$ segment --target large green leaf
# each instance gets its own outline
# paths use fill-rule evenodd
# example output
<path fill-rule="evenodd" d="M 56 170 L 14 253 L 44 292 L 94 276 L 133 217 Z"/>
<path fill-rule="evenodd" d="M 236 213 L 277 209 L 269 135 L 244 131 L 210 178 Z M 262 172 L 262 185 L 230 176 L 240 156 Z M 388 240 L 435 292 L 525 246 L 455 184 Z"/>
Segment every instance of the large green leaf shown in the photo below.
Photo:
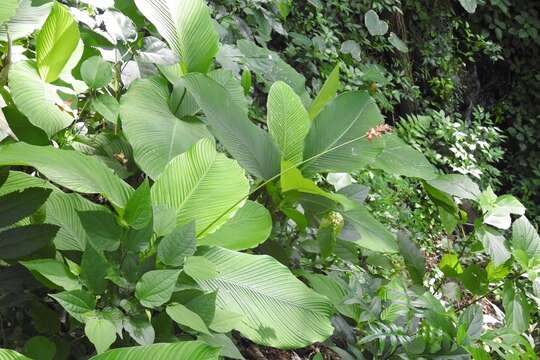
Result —
<path fill-rule="evenodd" d="M 98 354 L 100 354 L 109 349 L 116 339 L 116 328 L 113 322 L 107 319 L 98 317 L 92 317 L 86 321 L 84 330 L 87 337 L 94 345 Z"/>
<path fill-rule="evenodd" d="M 174 290 L 176 282 L 180 272 L 180 270 L 154 270 L 145 273 L 137 283 L 136 288 L 135 295 L 142 305 L 149 308 L 160 306 L 169 301 Z"/>
<path fill-rule="evenodd" d="M 257 46 L 255 43 L 245 39 L 241 39 L 237 43 L 238 48 L 243 56 L 241 59 L 247 66 L 251 70 L 256 73 L 258 78 L 262 79 L 269 86 L 275 82 L 280 80 L 288 84 L 300 97 L 305 104 L 310 103 L 309 95 L 306 91 L 305 86 L 305 80 L 304 76 L 300 74 L 291 66 L 281 59 L 278 53 L 274 52 L 262 47 Z"/>
<path fill-rule="evenodd" d="M 382 150 L 382 142 L 378 140 L 368 141 L 365 136 L 368 130 L 382 123 L 383 118 L 376 104 L 367 92 L 349 92 L 341 94 L 326 106 L 314 120 L 305 141 L 304 158 L 318 157 L 308 162 L 303 168 L 309 173 L 326 172 L 346 172 L 359 170 L 373 161 Z"/>
<path fill-rule="evenodd" d="M 480 194 L 480 190 L 477 184 L 473 182 L 470 178 L 465 175 L 459 174 L 443 174 L 434 179 L 428 181 L 427 183 L 432 186 L 439 190 L 444 192 L 450 195 L 459 197 L 465 199 L 476 200 Z"/>
<path fill-rule="evenodd" d="M 359 245 L 373 251 L 382 252 L 398 252 L 398 244 L 395 236 L 390 232 L 379 222 L 373 217 L 365 207 L 361 205 L 357 205 L 357 207 L 353 209 L 343 213 L 343 215 L 346 221 L 346 225 L 339 237 L 344 240 L 353 241 Z"/>
<path fill-rule="evenodd" d="M 163 238 L 158 245 L 157 252 L 158 258 L 163 264 L 174 267 L 181 266 L 184 262 L 185 257 L 193 255 L 196 249 L 196 242 L 195 223 L 191 222 L 187 224 L 179 226 L 172 232 L 164 237 Z"/>
<path fill-rule="evenodd" d="M 133 189 L 118 177 L 100 161 L 96 159 L 71 150 L 62 150 L 51 147 L 36 146 L 23 143 L 8 144 L 0 148 L 0 166 L 11 165 L 31 166 L 35 168 L 52 181 L 76 192 L 102 194 L 116 206 L 124 207 Z"/>
<path fill-rule="evenodd" d="M 73 290 L 71 291 L 64 291 L 59 293 L 53 294 L 49 294 L 49 296 L 56 300 L 71 316 L 80 322 L 84 322 L 85 315 L 93 311 L 96 305 L 96 300 L 94 296 L 87 292 L 83 290 Z"/>
<path fill-rule="evenodd" d="M 76 277 L 72 274 L 64 263 L 54 259 L 36 259 L 38 260 L 21 261 L 21 264 L 33 273 L 43 277 L 52 283 L 69 291 L 81 289 L 81 285 Z"/>
<path fill-rule="evenodd" d="M 75 193 L 66 193 L 55 191 L 51 195 L 45 205 L 46 215 L 45 221 L 52 224 L 58 225 L 60 228 L 54 240 L 55 247 L 59 250 L 64 250 L 85 251 L 87 240 L 87 236 L 82 226 L 78 213 L 79 211 L 104 210 L 103 206 L 94 203 Z"/>
<path fill-rule="evenodd" d="M 188 308 L 184 305 L 180 304 L 172 304 L 167 306 L 166 311 L 169 316 L 176 322 L 181 325 L 186 326 L 197 331 L 203 333 L 208 334 L 210 333 L 206 325 L 199 315 Z"/>
<path fill-rule="evenodd" d="M 0 25 L 1 25 L 15 15 L 18 5 L 19 1 L 17 0 L 3 0 L 0 4 Z"/>
<path fill-rule="evenodd" d="M 272 228 L 272 219 L 268 210 L 259 203 L 248 200 L 236 213 L 233 217 L 217 230 L 213 233 L 209 234 L 198 240 L 198 245 L 214 245 L 219 246 L 233 250 L 243 250 L 255 247 L 265 241 L 270 235 Z"/>
<path fill-rule="evenodd" d="M 317 96 L 310 105 L 308 109 L 310 119 L 315 119 L 322 109 L 336 96 L 338 88 L 340 84 L 339 75 L 339 64 L 334 67 L 334 68 L 326 80 L 324 84 L 320 90 Z"/>
<path fill-rule="evenodd" d="M 197 255 L 204 256 L 217 267 L 217 274 L 212 278 L 198 278 L 197 274 L 190 274 L 205 291 L 217 291 L 216 305 L 222 309 L 244 315 L 241 321 L 236 327 L 244 336 L 257 343 L 278 348 L 296 348 L 306 346 L 316 341 L 323 341 L 331 335 L 333 330 L 329 319 L 333 308 L 328 300 L 312 291 L 290 273 L 288 269 L 271 257 L 267 256 L 245 254 L 217 247 L 203 247 Z"/>
<path fill-rule="evenodd" d="M 150 359 L 155 360 L 171 360 L 175 359 L 204 360 L 218 360 L 219 350 L 218 348 L 211 347 L 202 342 L 196 341 L 188 341 L 190 342 L 161 343 L 144 346 L 121 348 L 110 350 L 100 355 L 94 356 L 89 360 L 146 360 Z"/>
<path fill-rule="evenodd" d="M 208 8 L 203 0 L 178 1 L 162 0 L 135 0 L 137 7 L 154 25 L 172 49 L 180 55 L 180 63 L 184 73 L 193 72 L 207 73 L 219 48 L 219 39 L 218 34 L 214 27 Z"/>
<path fill-rule="evenodd" d="M 31 215 L 40 208 L 49 196 L 52 190 L 50 189 L 35 187 L 37 188 L 31 188 L 25 189 L 19 192 L 14 192 L 0 197 L 0 228 L 3 228 L 13 224 L 26 217 Z"/>
<path fill-rule="evenodd" d="M 53 185 L 46 180 L 35 176 L 30 175 L 26 173 L 18 171 L 9 171 L 7 178 L 4 183 L 0 185 L 0 196 L 30 188 L 37 187 L 55 189 Z"/>
<path fill-rule="evenodd" d="M 217 152 L 213 143 L 210 139 L 205 138 L 201 140 L 187 152 L 178 156 L 170 162 L 164 171 L 157 179 L 151 190 L 152 198 L 154 205 L 165 205 L 176 210 L 177 224 L 184 224 L 195 220 L 197 232 L 200 237 L 205 230 L 211 232 L 228 220 L 241 205 L 241 199 L 249 194 L 249 184 L 243 169 L 236 162 Z"/>
<path fill-rule="evenodd" d="M 91 211 L 79 211 L 78 214 L 82 225 L 87 235 L 88 242 L 98 251 L 115 251 L 119 246 L 124 232 L 123 228 L 118 225 L 113 215 L 107 210 L 95 210 Z"/>
<path fill-rule="evenodd" d="M 395 134 L 388 134 L 383 137 L 384 141 L 384 149 L 372 165 L 372 167 L 380 169 L 391 174 L 420 178 L 426 180 L 432 180 L 438 177 L 437 169 L 427 160 L 423 154 L 407 144 Z"/>
<path fill-rule="evenodd" d="M 133 148 L 135 160 L 144 172 L 154 179 L 161 174 L 166 165 L 176 156 L 188 150 L 195 142 L 204 137 L 211 137 L 203 124 L 184 121 L 177 118 L 168 107 L 169 92 L 166 81 L 160 78 L 153 78 L 140 80 L 133 83 L 127 93 L 122 97 L 120 111 L 123 129 L 125 134 Z"/>
<path fill-rule="evenodd" d="M 506 248 L 505 243 L 505 238 L 500 232 L 495 229 L 485 225 L 483 225 L 476 230 L 476 236 L 482 243 L 486 251 L 491 257 L 495 266 L 498 266 L 502 264 L 511 257 L 510 251 Z"/>
<path fill-rule="evenodd" d="M 52 243 L 52 241 L 59 229 L 58 226 L 47 224 L 35 224 L 33 225 L 29 225 L 17 227 L 0 232 L 0 258 L 4 260 L 11 260 L 20 258 L 31 254 L 35 251 Z"/>
<path fill-rule="evenodd" d="M 27 36 L 34 32 L 35 30 L 40 29 L 46 20 L 50 12 L 54 2 L 45 2 L 40 5 L 32 6 L 33 0 L 19 0 L 15 15 L 10 18 L 8 22 L 0 26 L 0 40 L 6 41 L 8 31 L 11 40 L 16 40 Z M 14 0 L 8 0 L 8 3 Z M 3 4 L 6 0 L 2 0 Z"/>
<path fill-rule="evenodd" d="M 536 230 L 525 216 L 522 216 L 513 222 L 512 227 L 512 246 L 514 255 L 517 259 L 523 268 L 528 269 L 531 260 L 540 258 L 540 237 Z"/>
<path fill-rule="evenodd" d="M 12 66 L 9 72 L 9 83 L 12 93 L 13 99 L 18 108 L 28 119 L 32 124 L 44 130 L 50 137 L 70 125 L 74 120 L 71 115 L 61 109 L 64 104 L 58 94 L 54 85 L 49 84 L 42 79 L 39 74 L 35 62 L 30 60 L 18 62 Z"/>
<path fill-rule="evenodd" d="M 295 93 L 292 88 L 282 81 L 278 81 L 272 85 L 268 94 L 267 107 L 267 121 L 269 132 L 281 151 L 281 156 L 282 160 L 289 161 L 296 164 L 302 161 L 303 157 L 304 140 L 309 130 L 310 124 L 309 116 L 300 99 Z"/>
<path fill-rule="evenodd" d="M 13 350 L 5 349 L 0 349 L 0 360 L 33 360 Z"/>
<path fill-rule="evenodd" d="M 71 55 L 75 50 L 80 39 L 78 25 L 66 7 L 55 1 L 51 12 L 38 34 L 36 41 L 36 58 L 38 71 L 42 79 L 50 83 L 56 80 L 69 60 Z"/>
<path fill-rule="evenodd" d="M 248 172 L 257 177 L 267 179 L 277 174 L 280 166 L 279 162 L 280 156 L 279 151 L 271 139 L 268 133 L 250 122 L 245 112 L 233 99 L 225 88 L 214 80 L 201 74 L 189 74 L 184 77 L 183 81 L 188 90 L 194 97 L 206 116 L 205 121 L 213 134 L 227 150 Z"/>

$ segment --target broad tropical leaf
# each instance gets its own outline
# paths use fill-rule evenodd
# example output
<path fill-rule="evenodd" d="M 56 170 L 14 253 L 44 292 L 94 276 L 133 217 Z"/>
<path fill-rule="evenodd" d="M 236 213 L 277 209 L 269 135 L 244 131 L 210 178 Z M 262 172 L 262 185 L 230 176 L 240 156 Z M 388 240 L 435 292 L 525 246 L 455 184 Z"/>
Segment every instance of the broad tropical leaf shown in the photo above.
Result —
<path fill-rule="evenodd" d="M 256 202 L 248 200 L 236 213 L 232 218 L 223 225 L 216 231 L 201 238 L 196 242 L 200 245 L 214 245 L 234 250 L 243 250 L 255 247 L 265 241 L 270 235 L 272 228 L 272 219 L 268 210 L 263 206 Z"/>
<path fill-rule="evenodd" d="M 217 152 L 213 143 L 210 139 L 205 138 L 201 140 L 187 152 L 174 158 L 157 179 L 151 190 L 153 205 L 165 205 L 176 210 L 176 220 L 178 226 L 195 220 L 198 237 L 207 232 L 212 232 L 228 220 L 241 205 L 242 198 L 247 196 L 249 191 L 249 184 L 244 172 L 236 162 Z"/>
<path fill-rule="evenodd" d="M 423 154 L 407 144 L 395 134 L 388 134 L 383 137 L 384 143 L 384 149 L 372 165 L 372 167 L 380 169 L 391 174 L 420 178 L 426 180 L 433 180 L 438 176 L 437 169 L 427 160 Z"/>
<path fill-rule="evenodd" d="M 46 2 L 34 7 L 31 0 L 18 0 L 18 6 L 14 16 L 10 17 L 8 22 L 0 26 L 0 40 L 5 41 L 7 40 L 7 34 L 9 30 L 10 40 L 16 40 L 28 36 L 36 30 L 41 28 L 46 20 L 51 10 L 54 3 L 52 2 Z M 6 0 L 2 0 L 2 4 L 6 2 Z M 14 0 L 7 0 L 8 3 Z"/>
<path fill-rule="evenodd" d="M 470 178 L 465 175 L 459 174 L 443 174 L 434 179 L 427 181 L 428 184 L 434 187 L 439 190 L 444 192 L 450 195 L 459 197 L 465 199 L 476 200 L 480 194 L 480 190 L 477 184 L 473 182 Z"/>
<path fill-rule="evenodd" d="M 208 7 L 203 0 L 178 1 L 164 0 L 135 0 L 137 7 L 154 25 L 172 49 L 180 55 L 180 63 L 184 73 L 193 72 L 207 73 L 219 48 L 219 39 L 210 16 Z"/>
<path fill-rule="evenodd" d="M 158 360 L 187 359 L 192 360 L 218 360 L 219 349 L 210 346 L 202 342 L 196 341 L 188 341 L 190 342 L 161 343 L 144 346 L 121 348 L 110 350 L 100 355 L 94 356 L 89 360 L 149 360 L 147 359 Z"/>
<path fill-rule="evenodd" d="M 282 81 L 278 81 L 272 85 L 268 94 L 267 107 L 267 123 L 269 132 L 281 151 L 281 159 L 286 161 L 290 161 L 294 164 L 302 161 L 303 157 L 304 140 L 309 130 L 310 124 L 309 116 L 300 99 L 295 93 L 292 88 Z"/>
<path fill-rule="evenodd" d="M 174 267 L 181 266 L 184 262 L 185 257 L 193 255 L 196 249 L 196 242 L 195 223 L 191 222 L 185 225 L 178 226 L 174 231 L 162 238 L 158 245 L 157 252 L 158 258 L 163 264 Z"/>
<path fill-rule="evenodd" d="M 540 237 L 539 235 L 533 226 L 525 216 L 522 216 L 513 222 L 512 227 L 512 246 L 514 255 L 524 269 L 528 269 L 530 261 L 531 260 L 540 258 Z"/>
<path fill-rule="evenodd" d="M 1 25 L 7 21 L 16 14 L 16 12 L 19 2 L 18 0 L 5 0 L 0 3 L 0 25 Z"/>
<path fill-rule="evenodd" d="M 120 111 L 124 133 L 133 148 L 135 160 L 144 172 L 154 179 L 162 173 L 166 165 L 176 156 L 186 151 L 201 138 L 210 136 L 204 124 L 184 121 L 177 118 L 170 109 L 168 103 L 169 93 L 166 81 L 160 78 L 155 77 L 134 82 L 127 93 L 122 97 Z"/>
<path fill-rule="evenodd" d="M 495 266 L 498 266 L 502 264 L 511 257 L 510 251 L 506 248 L 505 243 L 505 239 L 503 235 L 495 229 L 485 225 L 483 225 L 476 230 L 476 235 L 480 241 L 483 245 L 486 251 L 491 257 Z"/>
<path fill-rule="evenodd" d="M 55 247 L 59 250 L 84 251 L 86 247 L 87 237 L 78 215 L 78 211 L 90 211 L 105 210 L 103 206 L 94 203 L 75 193 L 68 194 L 58 191 L 54 191 L 51 195 L 45 205 L 46 214 L 45 221 L 52 224 L 58 225 L 60 228 L 54 240 Z"/>
<path fill-rule="evenodd" d="M 279 162 L 280 156 L 279 151 L 271 139 L 269 134 L 249 121 L 247 115 L 243 110 L 233 99 L 225 88 L 215 81 L 201 74 L 189 74 L 184 77 L 184 84 L 202 109 L 206 116 L 205 121 L 213 134 L 234 158 L 250 173 L 258 178 L 267 179 L 279 173 Z"/>
<path fill-rule="evenodd" d="M 4 260 L 12 260 L 27 256 L 39 249 L 51 244 L 60 227 L 48 224 L 35 224 L 12 228 L 1 232 L 0 233 L 0 258 Z"/>
<path fill-rule="evenodd" d="M 50 147 L 36 146 L 23 143 L 5 145 L 0 150 L 0 166 L 11 165 L 31 166 L 35 168 L 52 181 L 76 192 L 102 194 L 116 206 L 124 207 L 133 189 L 118 177 L 100 161 L 71 150 L 61 150 Z"/>
<path fill-rule="evenodd" d="M 3 228 L 13 224 L 26 217 L 31 215 L 40 208 L 49 196 L 52 190 L 50 189 L 35 187 L 37 188 L 29 188 L 18 192 L 14 192 L 0 197 L 0 228 Z"/>
<path fill-rule="evenodd" d="M 216 265 L 217 271 L 215 277 L 199 279 L 196 273 L 191 275 L 205 291 L 217 291 L 216 305 L 222 309 L 244 315 L 241 322 L 235 328 L 251 340 L 264 345 L 280 348 L 296 348 L 306 346 L 316 341 L 323 341 L 331 335 L 333 330 L 329 319 L 333 308 L 328 300 L 312 291 L 290 273 L 288 269 L 269 256 L 251 255 L 216 247 L 204 247 L 198 254 Z"/>
<path fill-rule="evenodd" d="M 80 37 L 78 25 L 66 7 L 57 2 L 54 2 L 53 8 L 38 35 L 36 41 L 36 58 L 38 71 L 42 79 L 49 83 L 55 81 L 61 73 L 64 67 L 77 47 Z"/>
<path fill-rule="evenodd" d="M 390 232 L 379 222 L 373 217 L 365 207 L 361 205 L 357 205 L 357 207 L 343 213 L 346 224 L 339 238 L 344 240 L 353 241 L 361 246 L 376 252 L 398 252 L 398 244 L 395 236 Z"/>
<path fill-rule="evenodd" d="M 304 154 L 304 159 L 319 156 L 304 165 L 304 170 L 309 173 L 326 172 L 346 172 L 359 170 L 372 162 L 382 151 L 382 142 L 378 140 L 368 141 L 365 136 L 368 130 L 381 124 L 384 120 L 375 102 L 367 92 L 349 92 L 341 94 L 326 106 L 314 120 L 305 141 Z"/>
<path fill-rule="evenodd" d="M 322 109 L 336 96 L 338 88 L 340 84 L 339 75 L 339 64 L 334 67 L 334 68 L 326 80 L 324 84 L 320 90 L 317 96 L 309 106 L 308 111 L 310 119 L 315 119 Z"/>
<path fill-rule="evenodd" d="M 51 136 L 70 125 L 74 120 L 71 115 L 64 111 L 58 107 L 65 105 L 57 93 L 56 87 L 44 81 L 40 76 L 34 61 L 28 60 L 26 61 L 21 61 L 12 66 L 9 73 L 9 84 L 11 88 L 13 99 L 18 108 L 28 119 L 34 125 L 42 129 L 50 136 Z"/>
<path fill-rule="evenodd" d="M 5 349 L 0 349 L 0 360 L 33 360 L 13 350 Z"/>
<path fill-rule="evenodd" d="M 37 187 L 41 188 L 45 188 L 56 189 L 53 185 L 46 180 L 28 174 L 23 172 L 17 171 L 9 171 L 7 178 L 4 183 L 0 185 L 0 196 L 2 196 L 14 192 Z"/>
<path fill-rule="evenodd" d="M 20 263 L 33 273 L 43 277 L 55 285 L 59 286 L 69 291 L 74 290 L 81 290 L 81 285 L 76 277 L 72 274 L 64 263 L 54 259 L 36 259 L 38 260 L 21 261 Z"/>

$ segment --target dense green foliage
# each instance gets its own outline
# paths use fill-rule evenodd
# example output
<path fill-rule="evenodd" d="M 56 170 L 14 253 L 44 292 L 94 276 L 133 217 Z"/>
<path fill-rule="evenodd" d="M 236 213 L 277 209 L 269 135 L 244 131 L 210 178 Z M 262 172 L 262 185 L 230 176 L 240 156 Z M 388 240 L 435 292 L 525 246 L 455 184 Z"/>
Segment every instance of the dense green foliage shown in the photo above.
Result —
<path fill-rule="evenodd" d="M 533 2 L 519 9 L 503 0 L 374 1 L 354 0 L 213 0 L 84 0 L 78 1 L 8 0 L 0 3 L 1 84 L 0 100 L 0 359 L 242 359 L 253 356 L 253 345 L 285 350 L 305 348 L 308 359 L 398 359 L 402 358 L 465 359 L 535 359 L 539 348 L 540 238 L 536 229 L 539 164 L 534 119 L 538 115 L 537 78 L 525 68 L 536 64 L 522 52 L 539 50 L 537 7 Z M 511 79 L 510 90 L 496 89 L 508 79 L 486 73 L 502 67 Z"/>

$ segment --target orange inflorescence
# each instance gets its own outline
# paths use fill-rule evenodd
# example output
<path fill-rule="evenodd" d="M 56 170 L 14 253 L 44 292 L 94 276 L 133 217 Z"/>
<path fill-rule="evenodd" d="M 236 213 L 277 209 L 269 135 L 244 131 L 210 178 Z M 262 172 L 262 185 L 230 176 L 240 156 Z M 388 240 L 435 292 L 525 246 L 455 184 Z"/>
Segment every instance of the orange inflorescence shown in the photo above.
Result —
<path fill-rule="evenodd" d="M 393 130 L 391 126 L 387 124 L 381 124 L 377 126 L 368 130 L 366 134 L 368 141 L 370 141 L 374 138 L 376 138 L 382 136 L 383 134 L 391 132 Z"/>

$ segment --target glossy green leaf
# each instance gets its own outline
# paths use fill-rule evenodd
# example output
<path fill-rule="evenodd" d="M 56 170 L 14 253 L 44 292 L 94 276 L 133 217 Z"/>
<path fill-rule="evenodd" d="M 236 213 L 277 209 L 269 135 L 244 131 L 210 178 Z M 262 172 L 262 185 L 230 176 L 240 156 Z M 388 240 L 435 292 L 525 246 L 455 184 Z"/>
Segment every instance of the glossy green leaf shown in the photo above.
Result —
<path fill-rule="evenodd" d="M 71 150 L 62 150 L 49 147 L 36 146 L 20 143 L 7 145 L 0 148 L 0 165 L 18 165 L 34 167 L 52 181 L 72 190 L 83 193 L 95 193 L 102 194 L 116 206 L 124 207 L 133 189 L 118 177 L 100 161 Z"/>
<path fill-rule="evenodd" d="M 198 239 L 197 243 L 200 245 L 213 245 L 222 247 L 233 250 L 243 250 L 253 248 L 264 242 L 270 235 L 272 228 L 272 219 L 268 210 L 259 203 L 248 200 L 235 214 L 235 215 L 224 224 L 217 230 Z"/>
<path fill-rule="evenodd" d="M 212 133 L 226 149 L 239 163 L 247 171 L 258 178 L 267 179 L 279 173 L 279 165 L 280 153 L 267 132 L 250 122 L 242 107 L 235 103 L 232 97 L 224 87 L 214 80 L 201 74 L 188 74 L 183 80 L 186 87 L 193 96 L 206 115 L 205 121 Z"/>
<path fill-rule="evenodd" d="M 36 259 L 38 260 L 21 261 L 20 263 L 33 273 L 43 277 L 52 283 L 63 288 L 68 291 L 81 289 L 81 285 L 76 276 L 72 274 L 64 263 L 54 259 Z"/>
<path fill-rule="evenodd" d="M 0 197 L 0 228 L 3 228 L 13 224 L 26 217 L 31 215 L 40 208 L 49 196 L 52 190 L 44 188 L 28 188 L 18 192 L 14 192 Z"/>
<path fill-rule="evenodd" d="M 57 2 L 55 2 L 49 15 L 42 28 L 39 32 L 36 41 L 36 50 L 37 68 L 41 78 L 50 83 L 56 80 L 69 60 L 71 55 L 75 50 L 80 39 L 80 35 L 78 25 L 66 7 Z"/>
<path fill-rule="evenodd" d="M 32 0 L 18 0 L 18 6 L 14 16 L 10 17 L 9 21 L 2 26 L 0 26 L 0 40 L 5 41 L 7 40 L 7 33 L 9 29 L 10 40 L 16 40 L 28 36 L 36 30 L 41 28 L 46 20 L 50 12 L 54 2 L 47 2 L 39 4 L 34 1 L 34 5 Z M 7 0 L 8 4 L 14 0 Z M 6 1 L 2 1 L 3 4 Z"/>
<path fill-rule="evenodd" d="M 297 163 L 301 162 L 303 158 L 303 154 L 304 140 L 309 130 L 310 124 L 309 116 L 303 105 L 301 100 L 295 93 L 292 88 L 282 81 L 278 81 L 272 85 L 268 94 L 267 107 L 267 123 L 269 131 L 273 139 L 280 149 L 282 160 Z"/>
<path fill-rule="evenodd" d="M 317 96 L 310 105 L 308 109 L 309 116 L 313 121 L 321 111 L 330 101 L 334 99 L 337 93 L 338 89 L 340 85 L 339 70 L 339 64 L 337 64 L 329 75 L 319 92 Z"/>
<path fill-rule="evenodd" d="M 207 279 L 194 278 L 204 291 L 217 291 L 217 307 L 241 314 L 245 316 L 236 328 L 244 336 L 257 343 L 278 348 L 295 348 L 302 347 L 317 341 L 323 341 L 331 335 L 333 330 L 329 320 L 331 313 L 331 305 L 326 298 L 315 293 L 292 275 L 288 269 L 269 256 L 260 256 L 240 253 L 216 247 L 207 247 L 202 249 L 198 255 L 215 264 L 217 271 L 215 277 Z"/>
<path fill-rule="evenodd" d="M 210 279 L 215 278 L 218 273 L 217 267 L 209 260 L 202 256 L 191 256 L 186 258 L 184 266 L 184 272 L 191 277 L 197 279 L 202 280 L 206 280 Z"/>
<path fill-rule="evenodd" d="M 109 320 L 102 318 L 92 317 L 86 321 L 84 330 L 87 337 L 94 345 L 98 354 L 105 352 L 113 344 L 116 339 L 116 328 L 114 324 Z"/>
<path fill-rule="evenodd" d="M 483 244 L 486 251 L 491 257 L 495 266 L 499 266 L 508 260 L 511 256 L 510 251 L 506 248 L 505 243 L 505 239 L 503 235 L 495 229 L 485 225 L 483 225 L 476 230 L 476 235 L 479 240 Z"/>
<path fill-rule="evenodd" d="M 112 68 L 112 64 L 106 61 L 104 61 L 102 57 L 98 56 L 94 56 L 89 58 L 83 62 L 80 71 L 82 78 L 89 87 L 93 89 L 97 89 L 106 86 L 112 79 L 113 75 Z"/>
<path fill-rule="evenodd" d="M 445 254 L 441 259 L 438 266 L 445 275 L 449 277 L 457 277 L 464 272 L 458 258 L 456 254 Z"/>
<path fill-rule="evenodd" d="M 512 227 L 512 239 L 511 244 L 514 255 L 520 264 L 524 269 L 528 269 L 531 260 L 540 258 L 540 237 L 537 231 L 525 216 L 522 216 L 513 222 Z"/>
<path fill-rule="evenodd" d="M 360 246 L 376 252 L 398 252 L 398 244 L 395 236 L 383 225 L 374 218 L 364 206 L 359 205 L 355 208 L 343 213 L 345 220 L 345 227 L 339 237 L 344 240 L 353 241 Z"/>
<path fill-rule="evenodd" d="M 502 300 L 505 313 L 505 325 L 518 333 L 526 332 L 529 325 L 529 312 L 528 305 L 524 296 L 521 291 L 515 289 L 511 281 L 504 284 Z"/>
<path fill-rule="evenodd" d="M 135 160 L 144 172 L 154 179 L 161 174 L 166 166 L 174 157 L 185 152 L 194 144 L 203 137 L 211 137 L 203 124 L 189 122 L 178 119 L 168 105 L 169 93 L 166 81 L 159 78 L 151 78 L 137 81 L 133 83 L 127 93 L 122 97 L 120 111 L 124 133 L 133 148 Z"/>
<path fill-rule="evenodd" d="M 382 150 L 383 143 L 379 140 L 368 141 L 365 136 L 368 130 L 384 122 L 383 118 L 374 100 L 365 92 L 345 92 L 338 96 L 325 107 L 314 120 L 305 141 L 304 154 L 304 159 L 315 158 L 304 165 L 303 169 L 308 173 L 327 172 L 346 172 L 360 170 L 373 161 Z"/>
<path fill-rule="evenodd" d="M 174 290 L 177 279 L 180 272 L 179 270 L 151 270 L 153 271 L 146 272 L 136 284 L 135 296 L 143 306 L 151 308 L 160 306 L 169 301 Z"/>
<path fill-rule="evenodd" d="M 430 180 L 434 179 L 438 176 L 436 168 L 427 160 L 423 154 L 407 144 L 395 134 L 388 134 L 383 137 L 385 145 L 383 150 L 372 165 L 372 167 L 379 169 L 391 174 L 420 178 L 426 180 Z"/>
<path fill-rule="evenodd" d="M 149 185 L 147 179 L 145 179 L 131 196 L 127 202 L 124 214 L 124 219 L 129 225 L 135 229 L 142 229 L 149 225 L 152 221 L 153 216 L 153 212 Z"/>
<path fill-rule="evenodd" d="M 214 27 L 208 8 L 203 0 L 179 1 L 157 0 L 135 0 L 135 4 L 144 16 L 150 20 L 172 49 L 180 55 L 180 63 L 184 73 L 193 72 L 207 73 L 218 50 L 219 44 L 218 34 Z"/>
<path fill-rule="evenodd" d="M 485 212 L 484 219 L 484 223 L 502 229 L 508 229 L 511 225 L 511 214 L 520 215 L 524 215 L 526 209 L 513 195 L 503 195 L 496 198 L 495 202 L 487 206 L 481 206 Z"/>
<path fill-rule="evenodd" d="M 157 251 L 158 259 L 165 265 L 176 267 L 181 266 L 184 262 L 185 257 L 193 255 L 196 249 L 196 242 L 195 223 L 191 221 L 190 223 L 176 227 L 171 233 L 163 237 L 158 245 Z"/>
<path fill-rule="evenodd" d="M 473 182 L 470 178 L 465 175 L 457 174 L 443 174 L 434 179 L 427 181 L 428 184 L 437 189 L 450 195 L 458 197 L 463 199 L 476 200 L 480 194 L 480 190 L 477 184 Z"/>
<path fill-rule="evenodd" d="M 0 25 L 1 25 L 7 21 L 16 14 L 16 12 L 18 5 L 18 0 L 5 0 L 0 3 Z"/>
<path fill-rule="evenodd" d="M 91 100 L 91 106 L 93 110 L 100 114 L 105 120 L 112 124 L 116 124 L 119 116 L 120 110 L 120 105 L 116 99 L 110 95 L 106 94 L 102 94 Z"/>
<path fill-rule="evenodd" d="M 32 359 L 27 357 L 13 350 L 5 349 L 0 349 L 0 360 L 34 360 Z"/>
<path fill-rule="evenodd" d="M 189 309 L 185 306 L 181 304 L 176 303 L 167 306 L 166 311 L 169 316 L 176 322 L 181 325 L 186 326 L 192 329 L 202 333 L 208 334 L 210 333 L 206 325 L 199 315 Z"/>
<path fill-rule="evenodd" d="M 82 211 L 78 213 L 82 226 L 86 232 L 88 241 L 96 250 L 103 251 L 113 251 L 118 249 L 123 233 L 123 229 L 117 224 L 113 215 L 108 211 Z"/>
<path fill-rule="evenodd" d="M 96 250 L 92 246 L 88 245 L 82 256 L 81 263 L 81 270 L 80 277 L 87 288 L 96 294 L 102 294 L 104 291 L 107 284 L 107 279 L 106 279 L 108 267 L 108 262 L 103 253 Z"/>
<path fill-rule="evenodd" d="M 190 342 L 161 343 L 144 346 L 120 348 L 107 351 L 103 354 L 92 357 L 90 360 L 146 360 L 150 359 L 155 360 L 187 359 L 192 360 L 218 360 L 219 349 L 211 347 L 204 343 L 197 341 L 188 341 Z"/>
<path fill-rule="evenodd" d="M 65 193 L 58 191 L 54 191 L 50 196 L 45 206 L 46 215 L 45 222 L 58 225 L 60 228 L 54 240 L 55 247 L 59 250 L 64 250 L 85 251 L 87 242 L 87 235 L 81 223 L 78 213 L 80 211 L 93 211 L 106 210 L 103 206 L 94 203 L 75 193 Z"/>
<path fill-rule="evenodd" d="M 3 260 L 12 260 L 21 258 L 30 255 L 34 252 L 51 244 L 59 228 L 58 226 L 49 224 L 34 224 L 24 226 L 16 227 L 0 232 L 0 258 Z"/>
<path fill-rule="evenodd" d="M 35 62 L 31 60 L 27 60 L 18 62 L 11 67 L 9 73 L 9 82 L 13 99 L 18 108 L 28 119 L 32 124 L 44 130 L 50 137 L 70 125 L 74 120 L 72 116 L 61 108 L 66 105 L 57 93 L 58 89 L 53 85 L 49 84 L 40 78 Z"/>
<path fill-rule="evenodd" d="M 369 33 L 374 36 L 379 35 L 385 35 L 388 30 L 388 23 L 382 20 L 380 20 L 378 14 L 374 10 L 370 10 L 365 13 L 364 18 L 364 22 L 367 28 Z"/>
<path fill-rule="evenodd" d="M 236 162 L 217 152 L 214 143 L 208 139 L 202 139 L 187 152 L 178 156 L 171 161 L 164 171 L 157 179 L 151 190 L 153 205 L 165 205 L 176 210 L 176 221 L 177 225 L 186 223 L 195 220 L 197 233 L 199 237 L 205 232 L 211 232 L 219 227 L 228 220 L 241 205 L 240 200 L 249 193 L 249 184 L 244 172 Z"/>
<path fill-rule="evenodd" d="M 74 290 L 70 291 L 66 291 L 54 294 L 49 294 L 49 296 L 56 300 L 71 316 L 80 322 L 83 323 L 85 319 L 85 314 L 89 313 L 95 309 L 96 304 L 96 300 L 94 296 L 87 292 L 83 290 Z"/>

